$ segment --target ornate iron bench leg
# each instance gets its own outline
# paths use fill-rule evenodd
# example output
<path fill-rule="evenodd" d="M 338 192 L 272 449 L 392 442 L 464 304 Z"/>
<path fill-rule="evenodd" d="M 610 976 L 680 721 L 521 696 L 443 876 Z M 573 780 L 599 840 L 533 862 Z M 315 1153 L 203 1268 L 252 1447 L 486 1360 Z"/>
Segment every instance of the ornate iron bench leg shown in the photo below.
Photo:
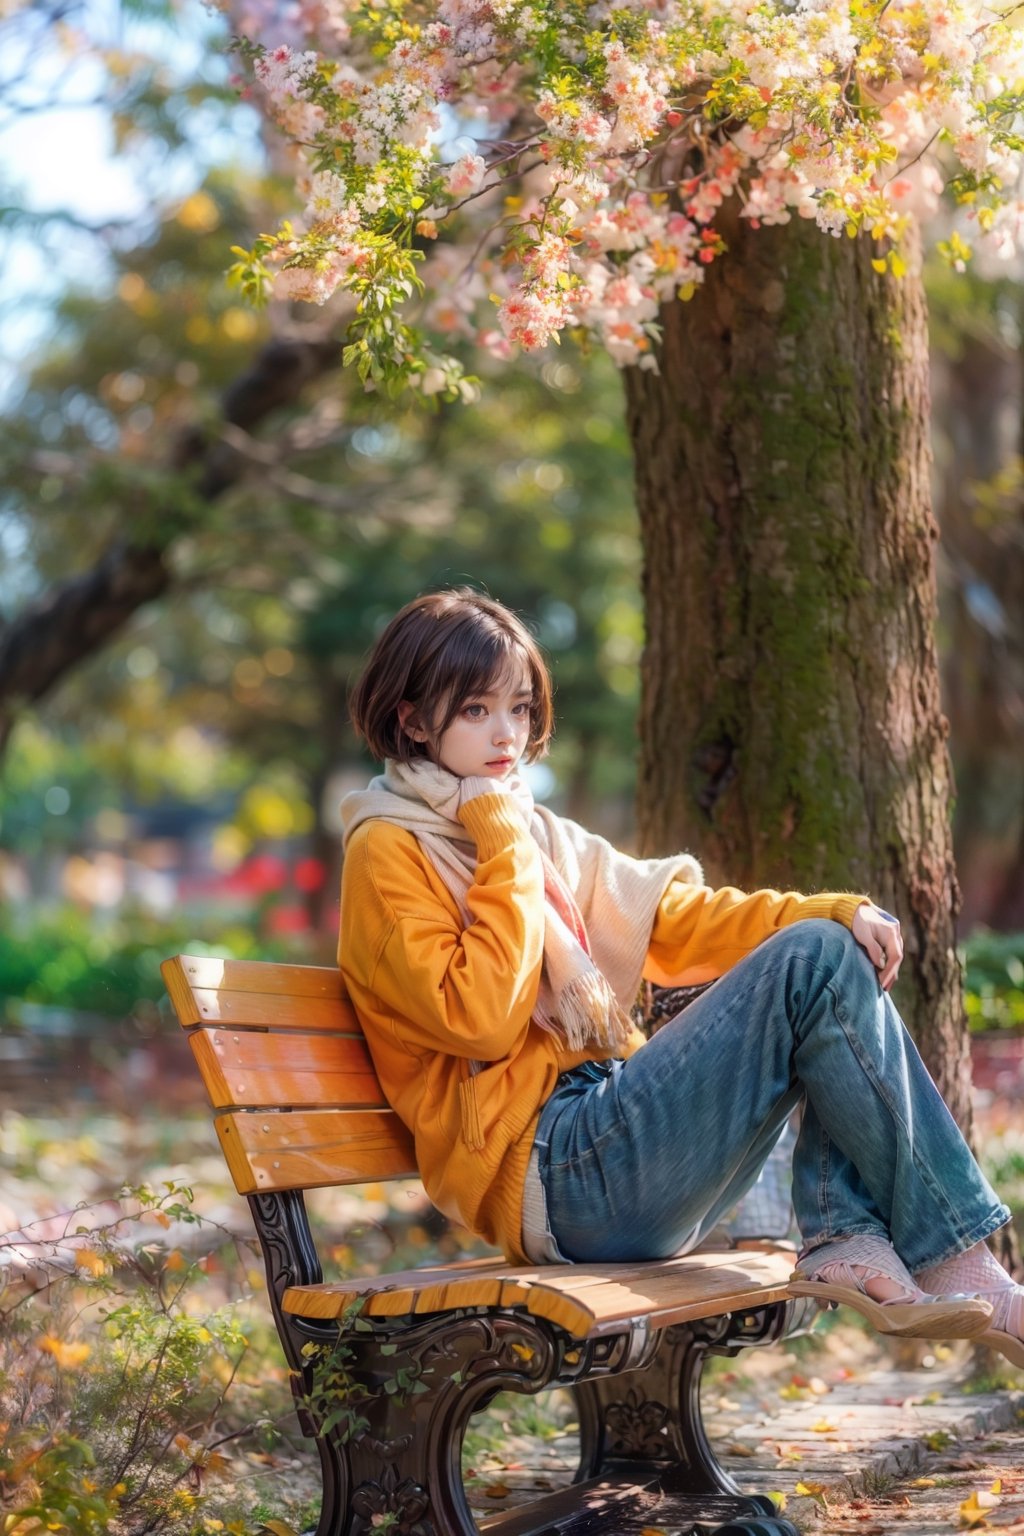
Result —
<path fill-rule="evenodd" d="M 351 1376 L 359 1385 L 347 1404 L 366 1426 L 353 1429 L 353 1421 L 330 1427 L 319 1440 L 324 1477 L 324 1505 L 316 1536 L 360 1536 L 373 1530 L 373 1516 L 392 1516 L 395 1536 L 478 1536 L 462 1484 L 461 1451 L 467 1420 L 501 1390 L 535 1394 L 558 1378 L 570 1340 L 545 1323 L 517 1314 L 461 1314 L 436 1315 L 423 1319 L 374 1320 L 369 1331 L 346 1334 L 345 1345 L 352 1350 Z M 321 1328 L 308 1327 L 310 1336 L 330 1348 Z M 325 1399 L 317 1409 L 329 1425 L 330 1408 Z"/>
<path fill-rule="evenodd" d="M 662 1466 L 661 1485 L 667 1493 L 696 1497 L 727 1496 L 736 1500 L 737 1511 L 769 1515 L 771 1503 L 758 1495 L 745 1495 L 717 1459 L 706 1434 L 701 1411 L 700 1386 L 705 1359 L 712 1353 L 736 1354 L 741 1347 L 772 1342 L 792 1330 L 792 1304 L 776 1304 L 749 1314 L 719 1317 L 669 1328 L 661 1332 L 653 1360 L 643 1369 L 577 1384 L 573 1389 L 579 1409 L 581 1448 L 577 1482 L 616 1469 Z"/>

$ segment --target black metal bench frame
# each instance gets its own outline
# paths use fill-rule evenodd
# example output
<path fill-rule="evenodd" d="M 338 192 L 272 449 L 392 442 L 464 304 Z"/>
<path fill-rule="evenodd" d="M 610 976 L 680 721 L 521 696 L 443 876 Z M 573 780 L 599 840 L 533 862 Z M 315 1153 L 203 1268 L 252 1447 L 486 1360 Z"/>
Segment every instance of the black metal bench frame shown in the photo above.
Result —
<path fill-rule="evenodd" d="M 606 1336 L 577 1340 L 552 1323 L 514 1307 L 466 1307 L 457 1311 L 400 1317 L 358 1317 L 355 1327 L 285 1312 L 281 1301 L 288 1287 L 321 1284 L 323 1277 L 301 1190 L 247 1196 L 266 1264 L 270 1301 L 292 1378 L 301 1429 L 318 1444 L 324 1498 L 316 1536 L 362 1536 L 376 1529 L 373 1516 L 390 1517 L 384 1529 L 407 1536 L 581 1536 L 588 1531 L 630 1536 L 653 1524 L 674 1531 L 763 1536 L 797 1536 L 764 1496 L 744 1494 L 714 1456 L 701 1416 L 700 1381 L 706 1358 L 764 1345 L 809 1329 L 817 1313 L 815 1304 L 790 1300 L 656 1330 L 642 1317 Z M 468 1420 L 502 1390 L 532 1395 L 554 1385 L 571 1388 L 579 1411 L 580 1459 L 572 1486 L 475 1523 L 461 1482 L 461 1448 Z M 353 1435 L 337 1425 L 322 1434 L 323 1406 L 317 1402 L 315 1346 L 330 1352 L 343 1334 L 358 1395 L 353 1405 L 367 1425 Z M 393 1390 L 400 1369 L 418 1383 L 414 1395 Z"/>

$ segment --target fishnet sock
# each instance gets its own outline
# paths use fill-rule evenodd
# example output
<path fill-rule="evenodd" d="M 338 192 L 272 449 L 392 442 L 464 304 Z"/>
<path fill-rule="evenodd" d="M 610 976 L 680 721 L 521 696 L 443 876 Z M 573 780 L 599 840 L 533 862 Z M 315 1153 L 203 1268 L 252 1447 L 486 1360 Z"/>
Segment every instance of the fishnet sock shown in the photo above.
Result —
<path fill-rule="evenodd" d="M 800 1257 L 797 1268 L 807 1278 L 831 1284 L 842 1285 L 868 1295 L 882 1303 L 913 1302 L 924 1299 L 925 1291 L 931 1292 L 932 1287 L 924 1288 L 917 1283 L 889 1241 L 875 1234 L 856 1234 L 828 1242 Z M 896 1294 L 884 1298 L 867 1289 L 867 1283 L 880 1279 L 890 1280 L 901 1288 Z"/>
<path fill-rule="evenodd" d="M 1017 1285 L 982 1241 L 974 1247 L 939 1264 L 918 1272 L 914 1279 L 928 1291 L 956 1291 L 978 1295 L 993 1306 L 991 1328 L 1024 1339 L 1024 1287 Z"/>

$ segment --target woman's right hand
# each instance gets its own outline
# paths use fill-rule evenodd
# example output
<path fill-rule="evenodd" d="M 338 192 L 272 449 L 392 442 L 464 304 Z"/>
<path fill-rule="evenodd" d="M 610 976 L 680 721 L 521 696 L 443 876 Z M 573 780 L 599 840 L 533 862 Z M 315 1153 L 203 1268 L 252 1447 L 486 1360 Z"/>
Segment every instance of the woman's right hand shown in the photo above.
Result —
<path fill-rule="evenodd" d="M 860 943 L 879 972 L 879 981 L 883 990 L 888 991 L 897 977 L 904 952 L 904 947 L 899 921 L 869 901 L 858 906 L 850 928 L 854 938 Z"/>
<path fill-rule="evenodd" d="M 484 776 L 468 776 L 460 780 L 458 804 L 459 808 L 470 800 L 486 794 L 498 793 L 515 800 L 512 784 L 507 780 L 495 779 Z"/>

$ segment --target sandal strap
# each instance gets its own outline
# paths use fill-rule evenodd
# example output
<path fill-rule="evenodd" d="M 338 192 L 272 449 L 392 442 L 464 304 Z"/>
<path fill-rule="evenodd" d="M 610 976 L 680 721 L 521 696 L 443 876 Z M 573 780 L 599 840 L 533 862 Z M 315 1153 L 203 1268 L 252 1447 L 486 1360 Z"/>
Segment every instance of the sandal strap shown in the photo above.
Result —
<path fill-rule="evenodd" d="M 846 1286 L 867 1296 L 865 1281 L 872 1278 L 884 1277 L 902 1286 L 901 1293 L 890 1300 L 897 1303 L 921 1301 L 929 1298 L 915 1283 L 910 1273 L 890 1242 L 878 1234 L 864 1233 L 836 1239 L 821 1245 L 798 1258 L 797 1271 L 806 1279 Z"/>

